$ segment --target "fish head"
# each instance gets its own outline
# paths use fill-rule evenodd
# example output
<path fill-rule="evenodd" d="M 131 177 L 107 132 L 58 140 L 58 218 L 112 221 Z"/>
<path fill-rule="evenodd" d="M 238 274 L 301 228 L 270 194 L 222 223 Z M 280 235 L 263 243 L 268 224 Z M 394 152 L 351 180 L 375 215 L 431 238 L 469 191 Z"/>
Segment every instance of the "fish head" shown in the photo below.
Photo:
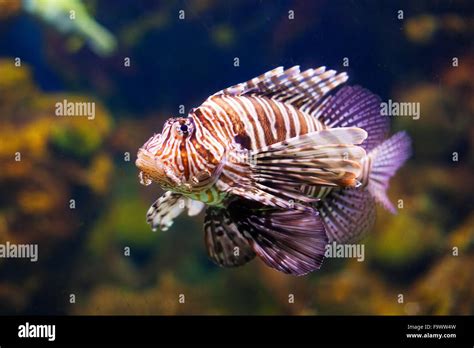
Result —
<path fill-rule="evenodd" d="M 167 119 L 165 123 L 162 132 L 154 135 L 138 150 L 136 165 L 140 171 L 139 176 L 141 184 L 146 185 L 156 182 L 165 189 L 185 194 L 195 193 L 211 185 L 219 175 L 220 161 L 216 153 L 205 140 L 201 131 L 197 126 L 192 116 Z"/>

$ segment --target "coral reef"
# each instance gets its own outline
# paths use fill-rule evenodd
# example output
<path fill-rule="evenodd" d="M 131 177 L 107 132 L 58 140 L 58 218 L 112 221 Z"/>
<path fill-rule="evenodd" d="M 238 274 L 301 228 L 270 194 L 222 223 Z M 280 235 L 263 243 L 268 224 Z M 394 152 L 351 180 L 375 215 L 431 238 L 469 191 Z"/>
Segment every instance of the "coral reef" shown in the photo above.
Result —
<path fill-rule="evenodd" d="M 33 305 L 36 292 L 46 291 L 50 285 L 42 282 L 49 277 L 58 276 L 57 271 L 43 267 L 54 260 L 68 264 L 65 260 L 60 261 L 62 250 L 67 249 L 73 254 L 75 240 L 79 241 L 88 223 L 84 219 L 93 219 L 95 210 L 101 203 L 108 190 L 113 170 L 113 163 L 109 155 L 101 150 L 100 145 L 111 130 L 110 116 L 98 101 L 94 121 L 81 117 L 55 117 L 55 103 L 66 97 L 71 100 L 82 99 L 78 96 L 44 93 L 32 81 L 30 69 L 26 66 L 15 67 L 12 59 L 1 59 L 0 64 L 0 105 L 2 117 L 0 121 L 0 190 L 0 241 L 15 243 L 37 243 L 39 248 L 39 260 L 37 264 L 22 264 L 18 272 L 26 277 L 20 282 L 31 282 L 31 286 L 23 286 L 23 291 L 16 293 L 20 298 L 12 301 L 4 297 L 12 293 L 9 289 L 19 286 L 17 277 L 12 275 L 11 268 L 19 268 L 13 260 L 0 260 L 0 271 L 3 283 L 12 280 L 2 292 L 1 307 L 5 309 L 19 302 L 24 306 Z M 39 276 L 44 277 L 43 281 L 38 280 Z"/>

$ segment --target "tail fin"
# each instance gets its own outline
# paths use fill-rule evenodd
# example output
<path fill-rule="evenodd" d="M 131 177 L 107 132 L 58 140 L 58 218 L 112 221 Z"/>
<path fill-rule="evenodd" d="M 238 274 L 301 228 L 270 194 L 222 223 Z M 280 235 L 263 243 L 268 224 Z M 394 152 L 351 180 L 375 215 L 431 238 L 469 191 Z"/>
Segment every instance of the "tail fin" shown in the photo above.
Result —
<path fill-rule="evenodd" d="M 370 152 L 363 162 L 368 162 L 368 166 L 370 171 L 368 175 L 368 184 L 367 188 L 374 198 L 393 214 L 396 214 L 396 208 L 390 201 L 386 193 L 390 179 L 395 173 L 411 155 L 411 141 L 408 135 L 404 132 L 398 132 L 390 138 L 384 141 Z"/>

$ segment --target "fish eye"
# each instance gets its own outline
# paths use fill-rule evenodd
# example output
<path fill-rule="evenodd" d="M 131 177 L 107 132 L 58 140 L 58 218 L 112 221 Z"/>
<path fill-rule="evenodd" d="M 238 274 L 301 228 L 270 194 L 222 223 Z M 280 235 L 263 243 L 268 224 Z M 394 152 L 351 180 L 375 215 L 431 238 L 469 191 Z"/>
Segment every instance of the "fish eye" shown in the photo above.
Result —
<path fill-rule="evenodd" d="M 186 121 L 182 122 L 184 121 L 177 122 L 176 126 L 175 127 L 177 133 L 182 136 L 186 136 L 190 134 L 193 130 L 193 125 L 189 122 L 191 121 L 186 120 Z"/>

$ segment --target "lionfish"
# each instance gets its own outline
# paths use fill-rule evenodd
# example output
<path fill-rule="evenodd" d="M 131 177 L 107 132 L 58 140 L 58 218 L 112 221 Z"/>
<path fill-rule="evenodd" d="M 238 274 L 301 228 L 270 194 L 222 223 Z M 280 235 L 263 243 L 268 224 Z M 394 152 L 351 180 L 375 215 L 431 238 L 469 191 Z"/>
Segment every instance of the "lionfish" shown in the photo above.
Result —
<path fill-rule="evenodd" d="M 137 164 L 141 184 L 148 185 L 154 181 L 167 191 L 153 203 L 147 214 L 147 221 L 153 229 L 167 230 L 179 214 L 186 210 L 190 216 L 197 215 L 206 205 L 204 227 L 207 251 L 211 259 L 220 266 L 231 267 L 243 265 L 257 256 L 270 267 L 285 273 L 302 276 L 321 267 L 327 243 L 350 243 L 359 239 L 372 227 L 375 217 L 375 203 L 379 202 L 393 214 L 397 211 L 386 195 L 389 180 L 410 155 L 410 138 L 402 131 L 387 139 L 389 119 L 380 115 L 380 98 L 360 86 L 339 86 L 347 81 L 349 75 L 322 67 L 301 72 L 298 65 L 286 70 L 279 67 L 253 79 L 222 90 L 212 95 L 200 106 L 191 110 L 187 117 L 177 117 L 167 120 L 161 133 L 155 134 L 138 150 Z"/>

